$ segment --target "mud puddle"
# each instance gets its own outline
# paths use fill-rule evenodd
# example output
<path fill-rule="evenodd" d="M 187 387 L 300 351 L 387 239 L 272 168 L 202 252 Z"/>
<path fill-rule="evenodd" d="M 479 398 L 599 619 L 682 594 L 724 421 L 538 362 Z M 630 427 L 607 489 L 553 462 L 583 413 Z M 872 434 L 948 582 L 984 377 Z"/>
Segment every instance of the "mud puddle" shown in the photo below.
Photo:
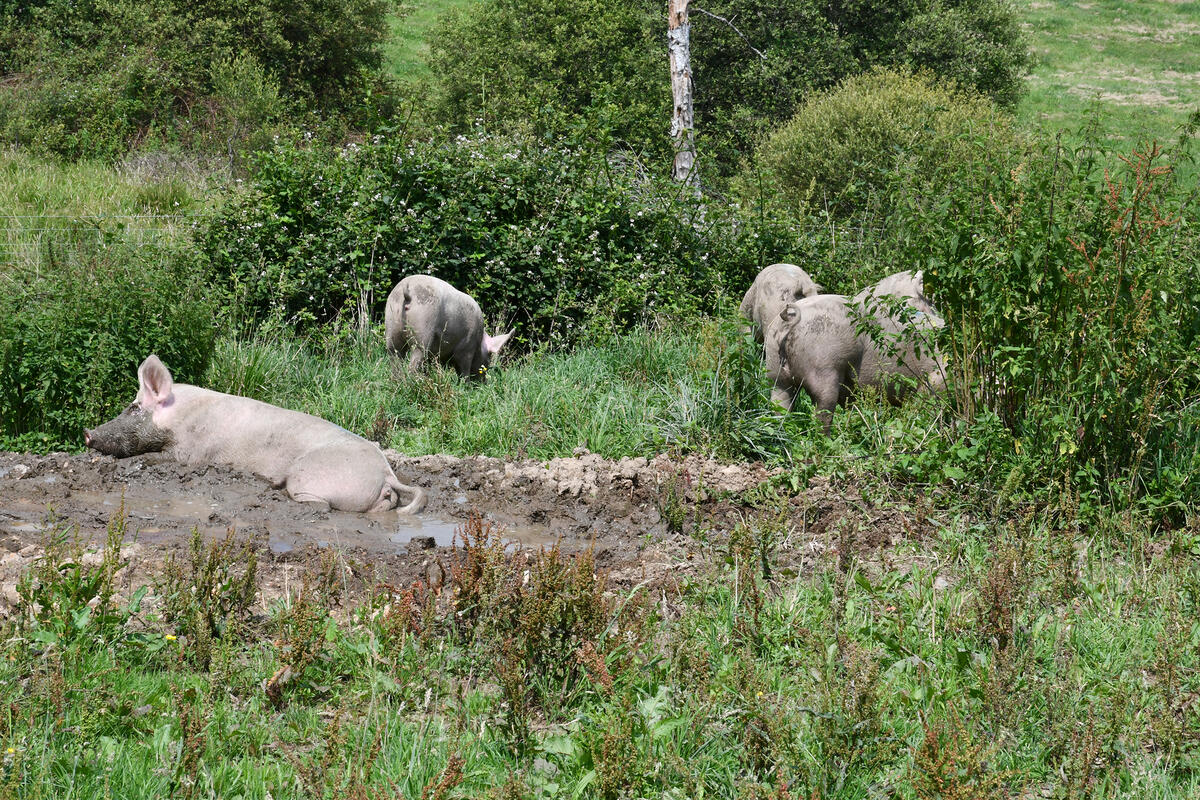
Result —
<path fill-rule="evenodd" d="M 424 549 L 462 545 L 462 520 L 430 514 L 407 515 L 394 513 L 361 514 L 333 511 L 313 511 L 311 520 L 287 516 L 282 518 L 238 513 L 238 509 L 256 505 L 260 487 L 248 487 L 245 491 L 192 494 L 185 496 L 124 490 L 104 492 L 72 491 L 69 496 L 70 505 L 91 508 L 97 515 L 110 519 L 125 515 L 128 543 L 169 548 L 182 532 L 197 529 L 208 540 L 224 536 L 230 528 L 252 535 L 264 534 L 268 548 L 277 555 L 308 547 L 356 547 L 369 553 L 396 554 L 406 552 L 412 544 Z M 57 508 L 62 502 L 37 503 L 18 497 L 0 507 L 0 532 L 28 535 L 44 535 L 72 524 L 68 519 L 59 520 Z M 542 526 L 497 523 L 503 539 L 511 548 L 549 546 L 557 538 Z"/>
<path fill-rule="evenodd" d="M 36 455 L 0 452 L 0 597 L 12 599 L 15 582 L 44 550 L 51 528 L 77 535 L 93 552 L 102 547 L 110 521 L 124 513 L 127 533 L 123 552 L 125 584 L 133 587 L 153 580 L 168 557 L 185 557 L 195 528 L 210 540 L 225 537 L 231 529 L 239 539 L 250 539 L 258 552 L 262 602 L 286 592 L 305 571 L 324 567 L 334 555 L 360 591 L 383 581 L 397 585 L 445 572 L 455 555 L 452 545 L 461 526 L 474 514 L 490 525 L 513 548 L 535 549 L 555 544 L 568 554 L 588 549 L 616 587 L 668 583 L 671 575 L 692 570 L 734 528 L 759 512 L 779 516 L 779 507 L 760 512 L 748 499 L 772 474 L 760 464 L 725 464 L 698 457 L 607 460 L 582 450 L 573 457 L 542 461 L 442 456 L 406 457 L 391 450 L 385 453 L 402 482 L 424 487 L 429 501 L 422 515 L 360 514 L 322 510 L 292 500 L 256 476 L 225 468 L 184 466 L 157 454 L 120 460 L 92 453 Z M 779 559 L 802 569 L 848 541 L 857 551 L 874 552 L 910 535 L 911 523 L 900 511 L 878 509 L 828 486 L 815 486 L 783 503 L 792 505 Z M 670 530 L 663 517 L 671 501 L 685 511 L 682 529 Z"/>

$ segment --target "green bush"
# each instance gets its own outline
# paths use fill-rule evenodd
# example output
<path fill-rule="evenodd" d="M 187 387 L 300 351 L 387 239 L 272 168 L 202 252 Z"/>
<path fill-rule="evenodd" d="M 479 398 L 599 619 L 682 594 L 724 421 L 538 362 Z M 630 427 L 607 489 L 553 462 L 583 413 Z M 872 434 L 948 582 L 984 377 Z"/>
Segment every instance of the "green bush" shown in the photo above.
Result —
<path fill-rule="evenodd" d="M 262 158 L 251 190 L 231 199 L 206 232 L 205 246 L 217 275 L 227 282 L 251 325 L 272 319 L 298 329 L 349 312 L 379 318 L 389 291 L 406 274 L 433 273 L 477 298 L 487 313 L 516 324 L 528 338 L 572 343 L 591 330 L 620 329 L 663 312 L 711 310 L 727 295 L 741 294 L 762 266 L 793 251 L 800 237 L 787 221 L 755 217 L 681 196 L 674 184 L 639 181 L 609 162 L 603 154 L 568 142 L 475 135 L 425 144 L 394 135 L 340 150 L 280 148 Z"/>
<path fill-rule="evenodd" d="M 1013 7 L 1004 0 L 907 0 L 901 3 L 872 0 L 850 3 L 809 0 L 712 0 L 690 11 L 694 97 L 703 174 L 729 175 L 767 131 L 790 117 L 808 95 L 877 65 L 925 69 L 1007 105 L 1018 99 L 1028 56 Z M 661 4 L 643 2 L 603 6 L 595 2 L 565 4 L 554 0 L 482 0 L 443 24 L 432 43 L 434 69 L 440 87 L 442 117 L 453 124 L 470 125 L 480 120 L 502 129 L 525 129 L 533 118 L 549 123 L 559 117 L 609 129 L 625 145 L 659 159 L 671 147 L 666 132 L 672 102 L 666 65 L 666 21 Z"/>
<path fill-rule="evenodd" d="M 225 152 L 249 138 L 254 131 L 283 124 L 285 117 L 298 121 L 306 110 L 334 111 L 355 120 L 362 115 L 361 90 L 378 75 L 389 6 L 387 0 L 322 0 L 297 4 L 263 0 L 246 3 L 187 3 L 176 0 L 117 0 L 113 2 L 51 0 L 23 7 L 0 21 L 0 67 L 15 79 L 0 97 L 0 136 L 37 152 L 71 158 L 90 157 L 113 158 L 150 140 Z"/>
<path fill-rule="evenodd" d="M 969 420 L 994 415 L 1012 435 L 1012 468 L 1040 487 L 1054 481 L 1105 493 L 1100 498 L 1122 509 L 1138 499 L 1156 514 L 1179 520 L 1184 503 L 1200 499 L 1194 429 L 1200 375 L 1200 234 L 1195 227 L 1195 187 L 1174 179 L 1179 162 L 1150 144 L 1117 158 L 1090 145 L 1073 152 L 1049 143 L 1031 151 L 1012 169 L 983 168 L 962 160 L 943 194 L 933 197 L 915 191 L 898 175 L 896 212 L 889 221 L 896 265 L 924 267 L 928 291 L 947 320 L 945 346 L 958 413 Z"/>
<path fill-rule="evenodd" d="M 158 353 L 179 381 L 191 382 L 201 377 L 214 347 L 216 306 L 192 254 L 144 244 L 135 249 L 117 240 L 99 242 L 94 231 L 86 231 L 78 240 L 47 248 L 39 268 L 4 274 L 5 291 L 0 295 L 0 440 L 6 448 L 80 447 L 83 427 L 92 427 L 114 416 L 136 394 L 136 368 L 149 353 Z"/>
<path fill-rule="evenodd" d="M 785 206 L 798 207 L 808 202 L 845 216 L 873 203 L 879 204 L 898 173 L 922 189 L 939 192 L 964 163 L 983 165 L 1002 164 L 1018 143 L 1008 118 L 983 96 L 959 91 L 938 82 L 928 73 L 910 74 L 879 70 L 849 79 L 835 89 L 810 98 L 789 121 L 770 136 L 758 151 L 756 165 L 744 171 L 739 180 L 742 191 L 753 196 L 763 178 Z"/>

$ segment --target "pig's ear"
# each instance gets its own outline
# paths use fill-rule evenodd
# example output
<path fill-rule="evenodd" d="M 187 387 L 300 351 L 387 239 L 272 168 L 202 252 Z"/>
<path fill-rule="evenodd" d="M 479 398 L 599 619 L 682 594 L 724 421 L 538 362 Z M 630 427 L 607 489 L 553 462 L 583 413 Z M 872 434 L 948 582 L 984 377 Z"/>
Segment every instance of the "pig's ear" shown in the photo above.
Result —
<path fill-rule="evenodd" d="M 491 354 L 495 354 L 502 348 L 515 332 L 515 328 L 507 333 L 493 336 L 484 335 L 483 346 L 484 351 Z"/>
<path fill-rule="evenodd" d="M 148 408 L 163 404 L 171 396 L 173 385 L 173 380 L 169 371 L 156 355 L 150 354 L 141 365 L 138 370 L 139 382 L 139 390 L 137 400 L 141 406 Z"/>

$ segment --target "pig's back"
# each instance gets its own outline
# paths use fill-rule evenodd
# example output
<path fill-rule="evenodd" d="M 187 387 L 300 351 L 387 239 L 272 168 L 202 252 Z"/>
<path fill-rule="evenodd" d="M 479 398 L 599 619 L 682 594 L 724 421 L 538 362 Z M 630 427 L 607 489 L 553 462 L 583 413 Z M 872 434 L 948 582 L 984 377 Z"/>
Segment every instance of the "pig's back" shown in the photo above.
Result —
<path fill-rule="evenodd" d="M 294 463 L 313 450 L 332 446 L 360 453 L 363 458 L 383 457 L 373 444 L 331 422 L 309 414 L 279 407 L 250 398 L 226 394 L 184 384 L 176 384 L 174 388 L 178 408 L 169 423 L 174 439 L 174 455 L 178 460 L 188 463 L 220 463 L 256 473 L 278 484 L 283 481 Z"/>

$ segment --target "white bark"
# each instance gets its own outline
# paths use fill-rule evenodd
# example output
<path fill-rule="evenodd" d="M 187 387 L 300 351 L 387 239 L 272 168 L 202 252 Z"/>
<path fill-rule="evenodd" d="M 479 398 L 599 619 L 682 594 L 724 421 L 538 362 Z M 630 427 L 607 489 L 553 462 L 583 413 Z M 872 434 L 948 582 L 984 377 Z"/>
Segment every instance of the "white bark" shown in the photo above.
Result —
<path fill-rule="evenodd" d="M 671 125 L 671 132 L 675 153 L 672 176 L 675 180 L 699 190 L 698 174 L 695 167 L 694 115 L 692 97 L 692 74 L 690 64 L 690 28 L 687 11 L 688 0 L 669 0 L 669 14 L 668 47 L 674 108 Z"/>

